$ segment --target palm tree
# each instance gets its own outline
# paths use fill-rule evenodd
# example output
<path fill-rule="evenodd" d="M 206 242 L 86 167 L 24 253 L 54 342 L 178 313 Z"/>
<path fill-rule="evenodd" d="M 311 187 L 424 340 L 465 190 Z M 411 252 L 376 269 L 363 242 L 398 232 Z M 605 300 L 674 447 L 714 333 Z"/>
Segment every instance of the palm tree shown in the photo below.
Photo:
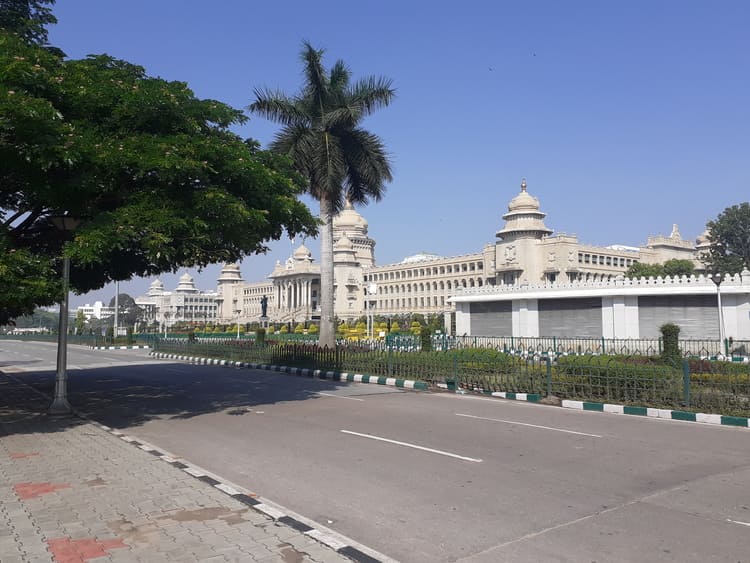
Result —
<path fill-rule="evenodd" d="M 395 95 L 389 79 L 369 77 L 350 84 L 351 72 L 343 61 L 337 61 L 328 73 L 322 64 L 323 50 L 314 49 L 308 42 L 304 41 L 301 56 L 304 67 L 304 81 L 301 91 L 291 98 L 279 91 L 255 89 L 256 101 L 249 106 L 252 112 L 283 125 L 269 148 L 274 151 L 289 156 L 297 169 L 307 180 L 309 194 L 319 202 L 321 226 L 321 315 L 320 346 L 333 346 L 335 342 L 334 311 L 333 224 L 333 217 L 341 211 L 346 200 L 356 204 L 365 204 L 371 199 L 379 201 L 385 190 L 384 184 L 392 179 L 389 158 L 379 137 L 361 128 L 360 124 L 364 118 L 380 107 L 387 106 Z"/>

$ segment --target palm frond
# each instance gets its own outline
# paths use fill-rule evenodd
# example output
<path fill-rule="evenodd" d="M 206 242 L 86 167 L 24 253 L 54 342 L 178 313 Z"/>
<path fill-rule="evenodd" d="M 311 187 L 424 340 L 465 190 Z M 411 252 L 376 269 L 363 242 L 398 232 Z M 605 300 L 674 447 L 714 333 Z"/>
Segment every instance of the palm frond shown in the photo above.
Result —
<path fill-rule="evenodd" d="M 252 112 L 272 121 L 279 123 L 285 126 L 297 123 L 303 123 L 309 121 L 309 117 L 305 113 L 304 108 L 301 108 L 297 99 L 286 96 L 283 92 L 266 89 L 255 89 L 254 93 L 257 100 L 247 107 Z"/>
<path fill-rule="evenodd" d="M 321 124 L 323 128 L 327 130 L 333 131 L 340 128 L 349 129 L 357 125 L 363 117 L 360 106 L 353 104 L 332 109 L 324 114 Z"/>
<path fill-rule="evenodd" d="M 330 71 L 330 77 L 329 82 L 331 92 L 344 92 L 348 89 L 351 76 L 351 72 L 349 68 L 342 60 L 338 60 L 333 66 Z"/>
<path fill-rule="evenodd" d="M 303 89 L 303 96 L 306 97 L 310 96 L 316 99 L 321 99 L 327 97 L 329 85 L 325 70 L 322 64 L 323 49 L 315 49 L 308 41 L 304 41 L 302 50 L 300 56 L 303 63 L 303 73 L 305 77 L 305 85 Z"/>
<path fill-rule="evenodd" d="M 392 87 L 392 81 L 381 77 L 367 77 L 356 82 L 348 92 L 348 96 L 352 103 L 361 106 L 363 115 L 369 115 L 375 110 L 389 105 L 394 98 L 396 91 Z"/>
<path fill-rule="evenodd" d="M 379 201 L 385 193 L 385 184 L 393 179 L 388 155 L 382 142 L 379 137 L 363 129 L 353 129 L 340 138 L 342 151 L 347 157 L 346 191 L 349 198 L 353 203 L 365 204 L 371 199 Z"/>

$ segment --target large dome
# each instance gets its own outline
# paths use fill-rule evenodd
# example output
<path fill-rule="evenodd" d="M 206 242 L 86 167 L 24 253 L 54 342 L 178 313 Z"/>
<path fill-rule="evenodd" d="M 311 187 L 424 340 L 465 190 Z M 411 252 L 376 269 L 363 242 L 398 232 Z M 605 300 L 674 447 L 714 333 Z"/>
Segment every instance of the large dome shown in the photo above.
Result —
<path fill-rule="evenodd" d="M 350 201 L 347 200 L 344 208 L 333 220 L 333 225 L 336 230 L 351 231 L 366 234 L 368 229 L 368 223 L 366 219 L 356 211 Z"/>

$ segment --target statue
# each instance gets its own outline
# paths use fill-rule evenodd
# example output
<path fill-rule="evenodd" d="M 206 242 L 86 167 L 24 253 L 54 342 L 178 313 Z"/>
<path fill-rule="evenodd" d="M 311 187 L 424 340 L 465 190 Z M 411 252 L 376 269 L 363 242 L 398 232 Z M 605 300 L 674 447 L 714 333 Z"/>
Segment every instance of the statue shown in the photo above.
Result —
<path fill-rule="evenodd" d="M 260 302 L 261 306 L 261 317 L 263 318 L 267 317 L 267 311 L 268 299 L 264 294 L 261 298 Z"/>

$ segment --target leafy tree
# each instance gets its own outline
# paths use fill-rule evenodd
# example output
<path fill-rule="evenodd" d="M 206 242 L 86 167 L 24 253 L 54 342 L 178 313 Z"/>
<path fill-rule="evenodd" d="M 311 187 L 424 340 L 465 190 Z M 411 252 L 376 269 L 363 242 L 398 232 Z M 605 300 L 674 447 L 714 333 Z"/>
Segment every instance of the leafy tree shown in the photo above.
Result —
<path fill-rule="evenodd" d="M 707 222 L 710 250 L 701 257 L 706 265 L 707 271 L 725 273 L 738 273 L 745 269 L 750 270 L 750 203 L 746 202 L 726 208 L 715 220 Z"/>
<path fill-rule="evenodd" d="M 0 324 L 40 305 L 50 305 L 61 298 L 60 266 L 63 249 L 71 259 L 71 288 L 80 293 L 99 288 L 111 281 L 155 275 L 182 267 L 200 267 L 215 262 L 240 260 L 241 256 L 266 251 L 266 243 L 287 233 L 316 233 L 317 221 L 297 198 L 305 185 L 288 159 L 259 149 L 255 141 L 238 138 L 229 128 L 246 120 L 242 112 L 217 101 L 197 99 L 186 84 L 148 77 L 141 67 L 103 55 L 68 61 L 7 31 L 0 31 L 0 304 Z M 51 223 L 50 217 L 63 212 L 83 219 L 79 227 L 67 242 Z"/>
<path fill-rule="evenodd" d="M 79 310 L 76 315 L 75 322 L 75 334 L 81 334 L 84 332 L 87 322 L 86 317 L 83 311 Z"/>
<path fill-rule="evenodd" d="M 689 276 L 695 272 L 695 265 L 692 260 L 680 259 L 669 259 L 663 265 L 664 275 L 669 276 Z"/>
<path fill-rule="evenodd" d="M 59 314 L 56 312 L 52 312 L 41 309 L 38 309 L 27 315 L 16 318 L 13 323 L 18 328 L 31 328 L 33 327 L 44 328 L 51 331 L 57 331 L 59 320 Z"/>
<path fill-rule="evenodd" d="M 118 296 L 118 323 L 122 326 L 132 326 L 140 319 L 143 312 L 142 308 L 137 305 L 133 297 L 126 293 L 120 293 Z M 115 299 L 114 297 L 109 300 L 109 307 L 115 308 Z M 110 319 L 114 322 L 114 316 Z"/>
<path fill-rule="evenodd" d="M 366 78 L 351 84 L 351 72 L 343 61 L 337 61 L 328 73 L 321 63 L 324 51 L 315 49 L 305 41 L 301 54 L 305 79 L 301 91 L 292 98 L 279 91 L 255 89 L 256 101 L 249 106 L 252 111 L 283 126 L 271 145 L 273 151 L 291 157 L 297 170 L 305 177 L 309 194 L 319 202 L 321 226 L 321 317 L 319 343 L 324 346 L 333 346 L 335 336 L 333 246 L 333 216 L 342 209 L 346 199 L 355 204 L 365 204 L 371 199 L 378 200 L 383 196 L 385 183 L 391 180 L 390 164 L 382 141 L 375 135 L 360 127 L 362 120 L 377 109 L 390 103 L 395 93 L 389 80 L 373 77 Z"/>
<path fill-rule="evenodd" d="M 671 259 L 661 264 L 650 264 L 635 262 L 630 266 L 625 275 L 630 278 L 642 278 L 657 277 L 690 275 L 694 273 L 695 267 L 694 263 L 690 260 Z"/>
<path fill-rule="evenodd" d="M 51 5 L 55 4 L 55 0 L 1 0 L 0 5 L 0 28 L 16 34 L 27 43 L 42 46 L 47 45 L 48 35 L 46 25 L 58 23 L 52 12 Z"/>

